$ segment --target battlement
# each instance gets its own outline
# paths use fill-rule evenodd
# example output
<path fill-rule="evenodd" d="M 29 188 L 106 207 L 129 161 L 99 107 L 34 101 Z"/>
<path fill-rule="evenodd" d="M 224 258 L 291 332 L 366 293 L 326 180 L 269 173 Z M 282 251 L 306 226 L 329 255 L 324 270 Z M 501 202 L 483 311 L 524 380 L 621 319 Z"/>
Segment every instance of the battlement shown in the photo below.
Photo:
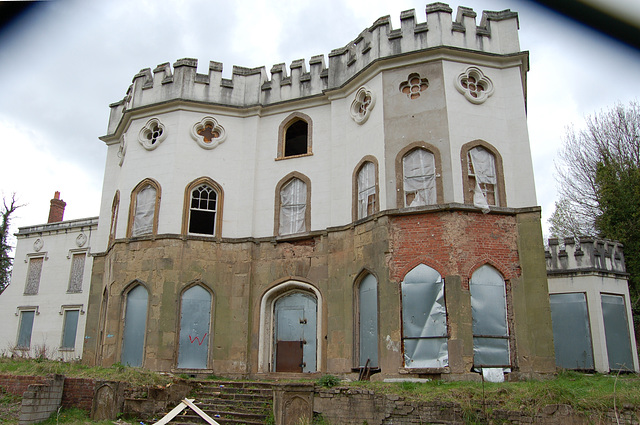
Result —
<path fill-rule="evenodd" d="M 381 17 L 348 44 L 329 53 L 327 67 L 324 55 L 313 56 L 307 65 L 304 59 L 293 61 L 290 65 L 288 74 L 286 64 L 280 63 L 272 66 L 269 79 L 265 67 L 249 68 L 234 66 L 231 79 L 222 78 L 223 64 L 211 60 L 207 74 L 197 74 L 197 60 L 188 58 L 178 60 L 171 66 L 168 62 L 160 64 L 155 69 L 145 68 L 135 75 L 124 99 L 111 105 L 111 114 L 107 133 L 113 135 L 124 111 L 177 99 L 245 108 L 255 106 L 264 106 L 290 100 L 320 95 L 327 90 L 341 87 L 371 64 L 382 59 L 405 55 L 414 52 L 441 46 L 447 46 L 499 55 L 505 55 L 519 52 L 518 29 L 518 14 L 509 10 L 498 12 L 483 11 L 480 26 L 476 22 L 476 14 L 471 8 L 459 7 L 455 20 L 452 20 L 452 9 L 444 3 L 434 3 L 426 6 L 426 22 L 417 22 L 415 10 L 402 11 L 400 28 L 392 28 L 389 16 Z"/>
<path fill-rule="evenodd" d="M 556 274 L 591 271 L 611 273 L 626 273 L 622 244 L 615 241 L 606 240 L 589 237 L 580 237 L 577 244 L 575 238 L 563 238 L 564 248 L 560 247 L 560 240 L 556 238 L 548 239 L 549 249 L 545 251 L 547 270 L 548 274 Z"/>

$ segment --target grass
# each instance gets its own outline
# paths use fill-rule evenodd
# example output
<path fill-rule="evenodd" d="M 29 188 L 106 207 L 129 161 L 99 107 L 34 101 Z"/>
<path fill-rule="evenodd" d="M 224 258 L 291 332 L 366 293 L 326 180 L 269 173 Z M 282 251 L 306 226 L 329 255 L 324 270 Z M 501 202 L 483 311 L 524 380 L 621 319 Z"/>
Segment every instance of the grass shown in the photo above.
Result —
<path fill-rule="evenodd" d="M 142 369 L 129 367 L 117 363 L 112 366 L 107 368 L 101 367 L 91 367 L 75 362 L 64 362 L 52 360 L 32 359 L 11 359 L 7 357 L 0 357 L 0 374 L 43 376 L 49 374 L 61 374 L 68 377 L 91 378 L 103 380 L 125 381 L 137 385 L 166 385 L 174 380 L 172 375 L 161 374 L 147 371 Z"/>
<path fill-rule="evenodd" d="M 553 404 L 566 404 L 581 412 L 590 413 L 604 413 L 614 408 L 614 404 L 619 409 L 626 405 L 640 406 L 640 376 L 631 374 L 619 375 L 583 374 L 569 371 L 565 371 L 558 374 L 554 380 L 497 383 L 431 381 L 426 383 L 404 382 L 391 384 L 373 382 L 351 383 L 377 392 L 398 394 L 410 400 L 435 401 L 459 403 L 464 411 L 470 411 L 487 405 L 487 411 L 495 409 L 517 411 L 534 414 L 542 410 L 545 406 Z"/>

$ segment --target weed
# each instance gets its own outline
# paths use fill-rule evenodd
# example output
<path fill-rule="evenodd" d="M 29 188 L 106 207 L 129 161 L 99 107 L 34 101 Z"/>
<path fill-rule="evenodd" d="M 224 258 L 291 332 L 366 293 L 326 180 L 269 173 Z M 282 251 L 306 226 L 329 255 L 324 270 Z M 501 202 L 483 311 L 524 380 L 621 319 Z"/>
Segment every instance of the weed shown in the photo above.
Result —
<path fill-rule="evenodd" d="M 329 388 L 339 385 L 341 381 L 339 377 L 332 375 L 326 374 L 319 378 L 318 383 L 319 385 L 324 387 Z"/>

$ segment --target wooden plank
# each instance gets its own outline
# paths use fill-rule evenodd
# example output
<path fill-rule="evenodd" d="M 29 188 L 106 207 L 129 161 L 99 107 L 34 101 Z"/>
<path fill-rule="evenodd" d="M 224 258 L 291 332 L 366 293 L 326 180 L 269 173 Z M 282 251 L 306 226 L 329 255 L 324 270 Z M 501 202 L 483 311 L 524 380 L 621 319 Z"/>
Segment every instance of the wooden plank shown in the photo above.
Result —
<path fill-rule="evenodd" d="M 161 419 L 153 425 L 164 425 L 168 423 L 187 407 L 187 405 L 183 402 L 179 404 L 166 415 Z M 191 399 L 192 402 L 195 399 Z"/>
<path fill-rule="evenodd" d="M 209 416 L 203 411 L 194 404 L 192 402 L 193 400 L 185 399 L 181 401 L 186 404 L 188 406 L 202 418 L 211 425 L 221 425 Z"/>

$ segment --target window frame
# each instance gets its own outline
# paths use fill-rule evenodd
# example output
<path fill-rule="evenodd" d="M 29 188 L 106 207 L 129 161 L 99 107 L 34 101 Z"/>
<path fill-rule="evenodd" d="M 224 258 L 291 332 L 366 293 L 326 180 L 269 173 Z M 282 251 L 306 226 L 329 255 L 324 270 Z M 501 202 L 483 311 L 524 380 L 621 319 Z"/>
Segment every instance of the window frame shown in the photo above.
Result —
<path fill-rule="evenodd" d="M 377 159 L 371 155 L 367 155 L 361 159 L 354 169 L 352 176 L 352 220 L 355 221 L 367 218 L 375 214 L 380 211 L 380 198 L 379 175 L 379 167 Z M 372 163 L 374 167 L 374 177 L 375 181 L 374 185 L 375 191 L 375 197 L 374 212 L 363 217 L 358 217 L 359 195 L 360 189 L 358 185 L 358 178 L 360 173 L 367 163 Z"/>
<path fill-rule="evenodd" d="M 62 305 L 59 314 L 63 316 L 63 320 L 61 337 L 59 351 L 75 351 L 75 348 L 78 342 L 78 330 L 80 323 L 80 315 L 83 315 L 85 312 L 82 304 L 75 305 Z M 68 311 L 77 311 L 78 315 L 75 328 L 74 342 L 73 347 L 65 347 L 64 344 L 66 332 L 67 316 Z"/>
<path fill-rule="evenodd" d="M 31 349 L 31 345 L 33 334 L 33 328 L 35 321 L 36 316 L 40 314 L 39 311 L 39 306 L 19 306 L 16 311 L 15 315 L 19 317 L 17 333 L 16 338 L 16 349 L 24 351 L 28 351 Z M 21 346 L 19 345 L 23 322 L 23 313 L 32 311 L 33 317 L 29 338 L 29 346 Z"/>
<path fill-rule="evenodd" d="M 406 155 L 417 149 L 422 149 L 430 153 L 434 156 L 436 179 L 436 204 L 429 204 L 432 205 L 444 204 L 444 195 L 442 173 L 442 163 L 439 150 L 433 145 L 422 141 L 416 141 L 406 146 L 398 152 L 395 162 L 396 168 L 396 202 L 397 208 L 410 208 L 405 206 L 404 175 L 404 171 L 403 160 Z M 414 208 L 422 208 L 430 205 L 425 205 Z"/>
<path fill-rule="evenodd" d="M 38 252 L 40 253 L 28 254 L 25 260 L 27 264 L 27 270 L 23 295 L 28 296 L 34 296 L 39 294 L 39 287 L 42 281 L 42 275 L 44 267 L 44 262 L 48 259 L 47 252 Z M 27 292 L 28 287 L 31 268 L 31 262 L 35 259 L 39 259 L 42 261 L 41 263 L 38 281 L 37 285 L 34 293 Z"/>
<path fill-rule="evenodd" d="M 127 237 L 132 238 L 134 220 L 137 206 L 137 195 L 148 185 L 152 186 L 156 191 L 156 196 L 154 214 L 152 228 L 152 232 L 147 234 L 135 236 L 136 237 L 148 237 L 157 235 L 158 227 L 158 219 L 161 196 L 161 188 L 159 184 L 156 180 L 150 178 L 146 178 L 138 183 L 131 192 L 129 214 L 127 232 Z"/>
<path fill-rule="evenodd" d="M 201 177 L 187 184 L 185 189 L 183 209 L 182 227 L 181 232 L 183 235 L 187 235 L 205 237 L 213 237 L 220 238 L 222 234 L 222 220 L 224 197 L 224 192 L 221 186 L 209 177 Z M 211 187 L 216 193 L 216 206 L 214 224 L 214 230 L 213 234 L 191 233 L 189 231 L 189 225 L 191 214 L 191 193 L 194 189 L 203 184 Z"/>
<path fill-rule="evenodd" d="M 274 235 L 284 237 L 305 234 L 310 232 L 311 226 L 311 182 L 309 178 L 301 173 L 293 171 L 281 179 L 277 184 L 275 190 L 274 226 Z M 280 194 L 284 186 L 295 178 L 300 180 L 306 184 L 307 194 L 306 198 L 305 221 L 305 228 L 304 232 L 287 234 L 281 235 L 279 231 L 280 227 L 280 220 L 281 198 Z"/>
<path fill-rule="evenodd" d="M 473 205 L 474 190 L 469 181 L 470 177 L 469 172 L 469 163 L 468 159 L 469 151 L 476 147 L 481 147 L 493 154 L 494 158 L 495 169 L 497 183 L 494 189 L 494 194 L 496 201 L 495 205 L 488 204 L 491 207 L 507 207 L 507 200 L 505 186 L 502 157 L 496 148 L 487 142 L 482 140 L 474 140 L 463 145 L 461 149 L 462 178 L 463 180 L 463 195 L 464 203 Z"/>
<path fill-rule="evenodd" d="M 279 126 L 278 133 L 278 143 L 276 160 L 281 160 L 309 156 L 313 155 L 312 146 L 313 123 L 311 118 L 307 115 L 301 112 L 293 112 L 283 120 Z M 289 127 L 297 121 L 304 121 L 307 125 L 307 151 L 303 154 L 285 156 L 286 140 L 286 134 Z"/>
<path fill-rule="evenodd" d="M 361 306 L 362 302 L 360 294 L 361 286 L 367 277 L 371 276 L 375 280 L 376 288 L 376 292 L 377 342 L 377 357 L 375 366 L 369 366 L 370 368 L 379 369 L 380 365 L 380 290 L 380 285 L 378 276 L 367 269 L 363 269 L 358 275 L 353 286 L 353 317 L 354 323 L 353 332 L 353 370 L 360 370 L 361 367 L 360 356 L 362 334 L 361 317 Z"/>
<path fill-rule="evenodd" d="M 118 216 L 120 203 L 120 191 L 116 189 L 112 203 L 111 214 L 111 218 L 108 244 L 111 245 L 116 238 Z"/>

